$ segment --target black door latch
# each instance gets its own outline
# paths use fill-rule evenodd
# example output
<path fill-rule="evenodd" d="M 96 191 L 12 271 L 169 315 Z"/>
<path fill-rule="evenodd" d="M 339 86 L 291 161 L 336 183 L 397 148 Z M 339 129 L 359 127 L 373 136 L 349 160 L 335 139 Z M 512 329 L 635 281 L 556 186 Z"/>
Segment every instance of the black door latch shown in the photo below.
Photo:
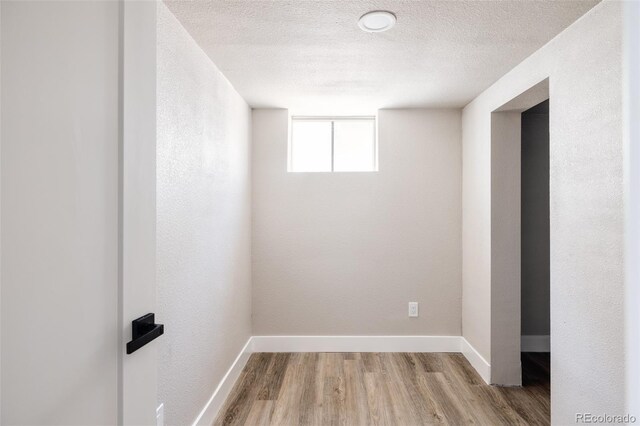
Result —
<path fill-rule="evenodd" d="M 143 346 L 160 336 L 164 333 L 164 324 L 155 324 L 155 318 L 154 313 L 149 313 L 141 317 L 132 321 L 132 341 L 128 342 L 126 346 L 126 353 L 131 354 Z"/>

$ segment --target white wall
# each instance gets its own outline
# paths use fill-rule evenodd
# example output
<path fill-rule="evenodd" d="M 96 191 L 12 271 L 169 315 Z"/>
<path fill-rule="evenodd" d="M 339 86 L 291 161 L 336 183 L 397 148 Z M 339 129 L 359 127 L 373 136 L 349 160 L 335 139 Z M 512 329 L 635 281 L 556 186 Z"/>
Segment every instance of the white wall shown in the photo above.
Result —
<path fill-rule="evenodd" d="M 158 51 L 157 174 L 157 253 L 158 305 L 157 320 L 167 326 L 161 342 L 159 369 L 159 401 L 165 403 L 165 424 L 182 425 L 191 423 L 208 401 L 216 387 L 251 334 L 251 306 L 250 135 L 251 110 L 163 4 L 159 2 L 157 42 Z"/>
<path fill-rule="evenodd" d="M 576 412 L 622 413 L 624 401 L 623 266 L 623 210 L 621 36 L 621 3 L 602 2 L 548 44 L 519 65 L 465 107 L 463 114 L 463 335 L 487 359 L 491 359 L 491 301 L 489 297 L 491 278 L 491 112 L 545 78 L 549 76 L 550 92 L 551 295 L 552 375 L 552 421 L 557 424 L 574 423 Z"/>
<path fill-rule="evenodd" d="M 2 232 L 2 424 L 117 424 L 117 368 L 119 331 L 117 327 L 118 297 L 118 48 L 119 6 L 117 2 L 2 2 L 2 98 L 2 174 L 1 178 Z"/>
<path fill-rule="evenodd" d="M 379 110 L 379 173 L 287 173 L 288 112 L 284 110 L 253 110 L 253 332 L 259 335 L 460 335 L 461 265 L 461 123 L 459 110 Z M 410 300 L 420 302 L 420 318 L 407 318 L 407 304 Z"/>

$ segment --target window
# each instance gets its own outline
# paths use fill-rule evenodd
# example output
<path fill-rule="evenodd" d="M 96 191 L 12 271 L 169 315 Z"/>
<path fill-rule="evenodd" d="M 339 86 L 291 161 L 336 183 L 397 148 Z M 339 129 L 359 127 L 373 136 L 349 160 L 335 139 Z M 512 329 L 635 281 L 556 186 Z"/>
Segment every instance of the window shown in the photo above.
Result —
<path fill-rule="evenodd" d="M 345 118 L 307 117 L 292 117 L 291 124 L 291 133 L 289 149 L 289 162 L 288 171 L 293 172 L 348 172 L 377 171 L 377 151 L 375 121 L 375 117 L 351 117 Z"/>

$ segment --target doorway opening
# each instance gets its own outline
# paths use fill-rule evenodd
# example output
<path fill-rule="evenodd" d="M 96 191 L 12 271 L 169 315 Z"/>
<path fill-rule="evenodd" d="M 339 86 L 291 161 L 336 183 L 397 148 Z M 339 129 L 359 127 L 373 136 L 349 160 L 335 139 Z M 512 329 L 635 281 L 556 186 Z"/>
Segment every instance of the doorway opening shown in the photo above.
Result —
<path fill-rule="evenodd" d="M 549 100 L 546 100 L 521 113 L 521 342 L 522 386 L 528 386 L 549 383 L 550 371 L 550 226 L 549 167 Z"/>

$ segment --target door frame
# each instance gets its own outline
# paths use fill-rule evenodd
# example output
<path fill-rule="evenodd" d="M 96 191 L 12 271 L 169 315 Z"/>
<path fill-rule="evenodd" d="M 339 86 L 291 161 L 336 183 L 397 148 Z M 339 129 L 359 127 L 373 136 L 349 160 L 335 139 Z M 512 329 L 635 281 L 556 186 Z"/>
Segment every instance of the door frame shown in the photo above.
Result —
<path fill-rule="evenodd" d="M 634 260 L 640 257 L 640 193 L 640 121 L 640 83 L 636 77 L 640 72 L 640 27 L 636 24 L 640 19 L 640 3 L 629 1 L 624 4 L 625 31 L 624 60 L 624 111 L 625 187 L 625 258 L 630 260 L 625 262 L 626 269 L 625 274 L 626 346 L 626 409 L 628 414 L 640 417 L 640 362 L 640 314 L 637 308 L 640 303 L 640 263 Z"/>
<path fill-rule="evenodd" d="M 521 358 L 520 352 L 521 342 L 521 164 L 521 113 L 549 98 L 549 78 L 545 78 L 491 113 L 491 334 L 491 384 L 519 387 L 522 383 Z"/>
<path fill-rule="evenodd" d="M 156 425 L 157 385 L 157 342 L 151 342 L 128 356 L 125 352 L 126 343 L 132 339 L 132 320 L 155 311 L 156 299 L 156 61 L 157 5 L 155 1 L 136 1 L 120 0 L 119 129 L 119 179 L 118 212 L 119 225 L 118 318 L 120 331 L 118 369 L 118 424 L 123 425 Z"/>

